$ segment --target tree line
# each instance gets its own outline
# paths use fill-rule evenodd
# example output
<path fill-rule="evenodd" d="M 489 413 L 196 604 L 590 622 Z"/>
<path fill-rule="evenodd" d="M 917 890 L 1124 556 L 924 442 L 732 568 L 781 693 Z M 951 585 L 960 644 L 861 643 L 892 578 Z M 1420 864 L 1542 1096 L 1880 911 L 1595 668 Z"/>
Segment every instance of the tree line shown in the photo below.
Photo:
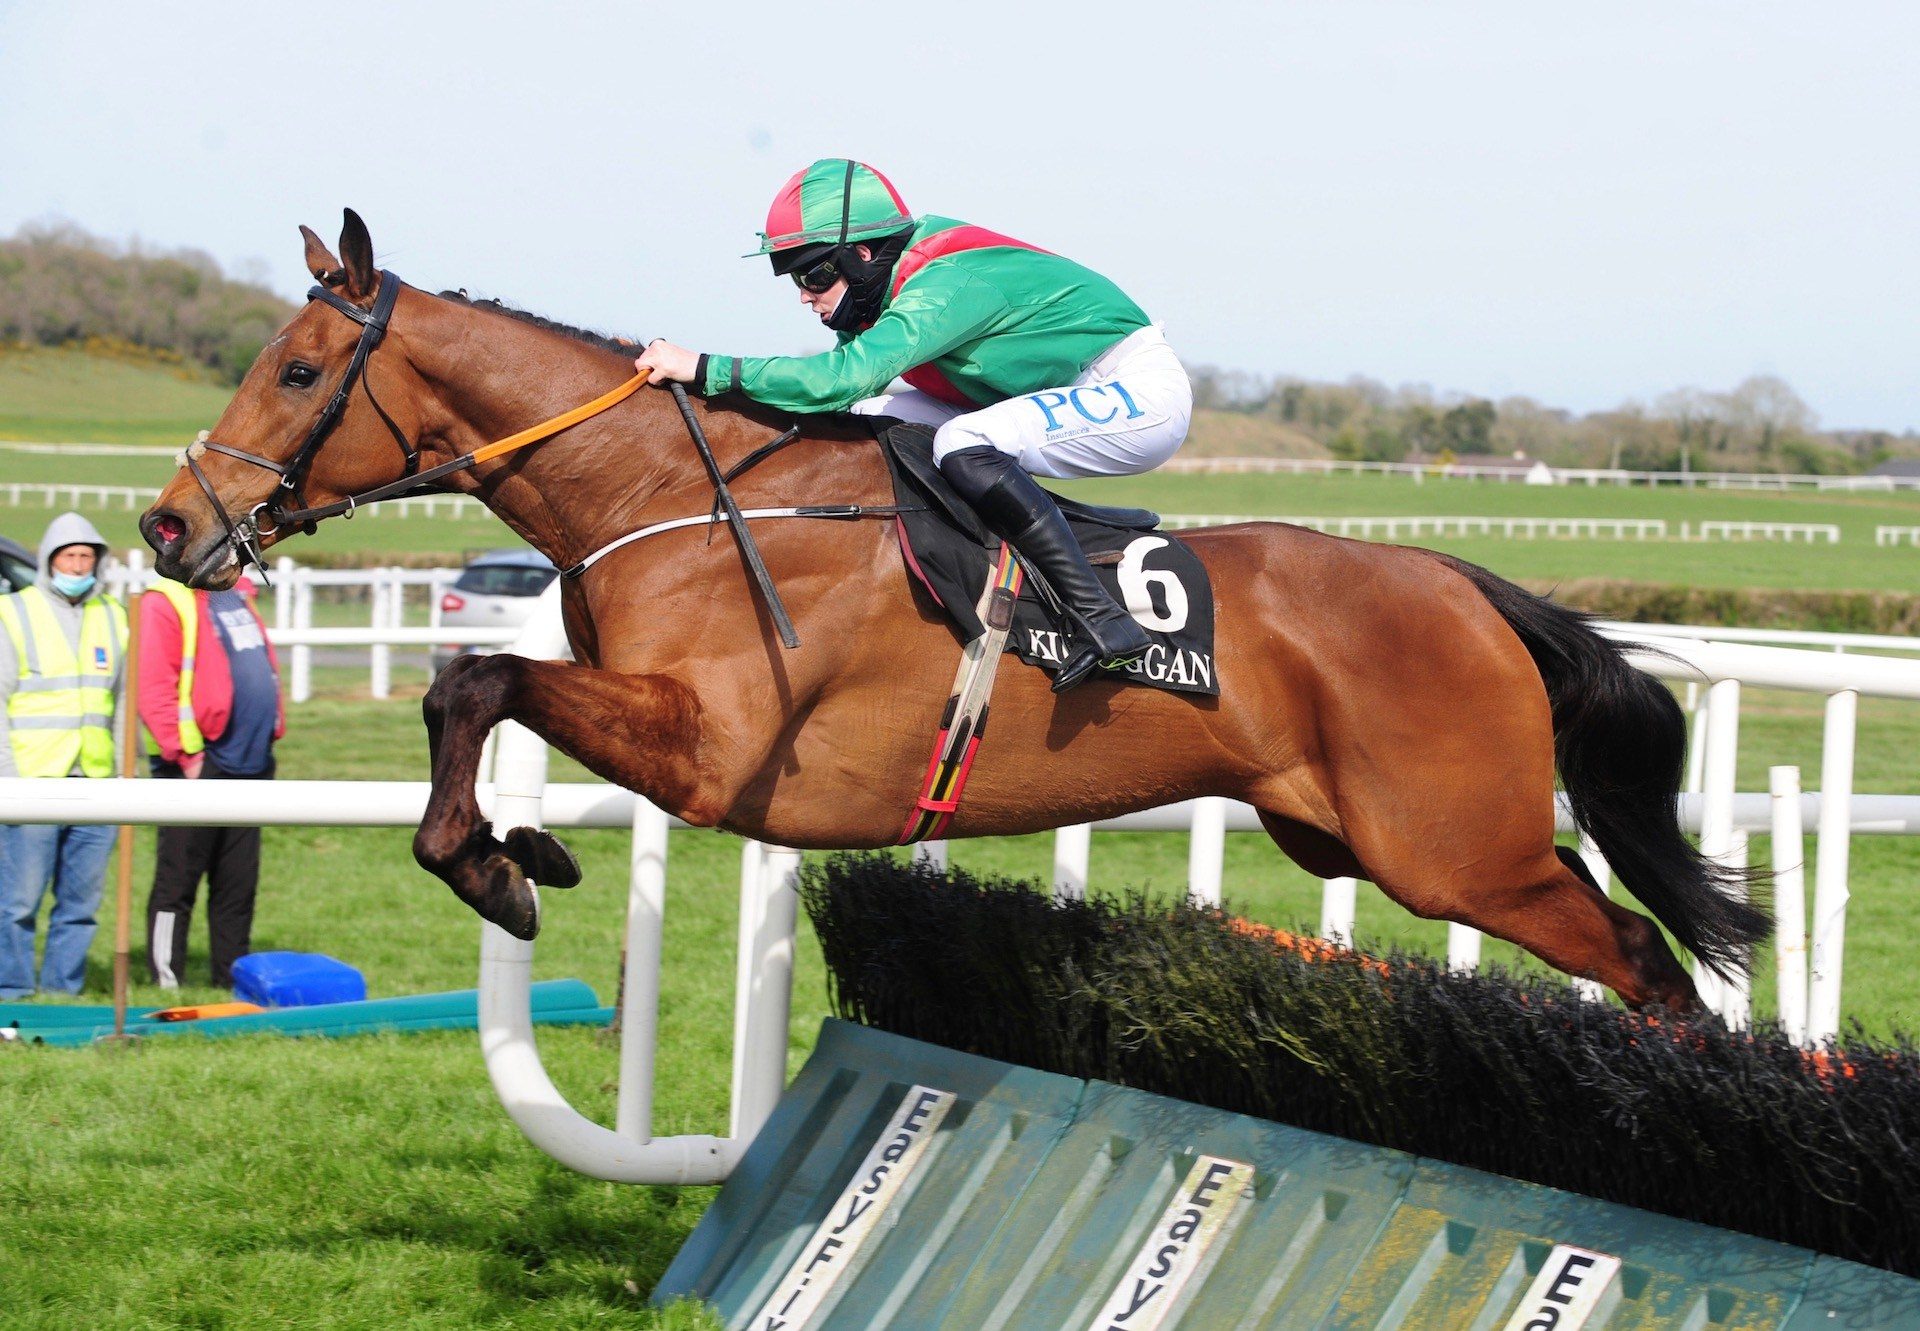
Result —
<path fill-rule="evenodd" d="M 1814 413 L 1783 379 L 1754 375 L 1726 393 L 1680 388 L 1651 400 L 1581 415 L 1517 395 L 1499 400 L 1437 393 L 1424 385 L 1393 387 L 1360 375 L 1338 384 L 1201 367 L 1194 371 L 1197 406 L 1274 421 L 1314 441 L 1336 458 L 1397 462 L 1412 457 L 1524 454 L 1559 466 L 1622 467 L 1634 470 L 1738 470 L 1840 473 L 1863 471 L 1890 456 L 1920 454 L 1920 437 L 1878 431 L 1822 432 Z M 102 240 L 69 223 L 29 225 L 0 243 L 0 343 L 58 346 L 101 342 L 129 345 L 205 367 L 227 383 L 238 383 L 269 338 L 293 315 L 294 307 L 256 278 L 229 276 L 209 254 L 193 249 L 163 250 Z"/>
<path fill-rule="evenodd" d="M 132 346 L 202 366 L 224 382 L 237 384 L 267 341 L 293 315 L 294 307 L 260 281 L 228 276 L 211 256 L 194 249 L 162 250 L 101 240 L 68 223 L 30 225 L 0 243 L 0 343 L 59 346 L 104 342 Z"/>
<path fill-rule="evenodd" d="M 1753 375 L 1725 393 L 1680 388 L 1654 398 L 1582 415 L 1517 395 L 1499 400 L 1436 393 L 1424 384 L 1395 388 L 1359 375 L 1337 384 L 1200 367 L 1194 374 L 1197 406 L 1269 419 L 1310 437 L 1339 459 L 1379 461 L 1452 456 L 1522 454 L 1564 467 L 1613 467 L 1650 471 L 1743 471 L 1842 474 L 1863 471 L 1893 456 L 1920 453 L 1920 437 L 1883 431 L 1822 432 L 1813 411 L 1784 380 L 1772 375 Z"/>

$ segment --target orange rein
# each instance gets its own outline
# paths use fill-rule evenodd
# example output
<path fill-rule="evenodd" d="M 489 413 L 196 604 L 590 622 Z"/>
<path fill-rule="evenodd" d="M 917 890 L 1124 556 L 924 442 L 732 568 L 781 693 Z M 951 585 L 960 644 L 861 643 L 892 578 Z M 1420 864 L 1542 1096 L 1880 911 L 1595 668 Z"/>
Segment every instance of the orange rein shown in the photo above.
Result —
<path fill-rule="evenodd" d="M 538 424 L 477 449 L 470 455 L 472 465 L 489 461 L 545 439 L 623 402 L 648 381 L 650 371 L 642 369 L 631 378 L 607 393 Z"/>

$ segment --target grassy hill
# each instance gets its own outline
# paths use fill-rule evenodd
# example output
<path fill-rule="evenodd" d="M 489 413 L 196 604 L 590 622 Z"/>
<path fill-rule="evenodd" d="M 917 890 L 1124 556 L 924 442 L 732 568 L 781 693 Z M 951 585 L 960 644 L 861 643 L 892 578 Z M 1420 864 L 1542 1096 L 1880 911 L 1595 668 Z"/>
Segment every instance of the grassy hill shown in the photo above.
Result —
<path fill-rule="evenodd" d="M 182 447 L 200 430 L 210 427 L 233 393 L 201 369 L 130 349 L 45 349 L 13 345 L 0 348 L 0 439 L 57 442 L 104 442 Z M 9 477 L 21 475 L 9 464 Z"/>
<path fill-rule="evenodd" d="M 1330 457 L 1327 448 L 1304 432 L 1275 421 L 1242 413 L 1202 408 L 1195 410 L 1187 441 L 1182 448 L 1182 456 L 1317 458 Z"/>

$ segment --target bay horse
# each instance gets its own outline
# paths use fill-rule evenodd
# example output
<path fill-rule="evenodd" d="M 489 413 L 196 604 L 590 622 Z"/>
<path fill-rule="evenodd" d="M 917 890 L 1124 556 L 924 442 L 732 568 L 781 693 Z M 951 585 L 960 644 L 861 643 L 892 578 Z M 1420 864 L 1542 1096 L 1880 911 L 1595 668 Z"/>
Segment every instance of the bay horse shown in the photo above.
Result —
<path fill-rule="evenodd" d="M 1042 672 L 1009 663 L 993 701 L 994 723 L 949 836 L 1026 834 L 1205 795 L 1248 801 L 1280 849 L 1315 876 L 1366 878 L 1417 916 L 1454 920 L 1517 944 L 1564 972 L 1600 981 L 1629 1004 L 1697 1008 L 1695 987 L 1652 921 L 1606 898 L 1575 854 L 1554 844 L 1556 766 L 1578 820 L 1634 895 L 1709 967 L 1729 969 L 1767 932 L 1767 918 L 1740 895 L 1746 879 L 1701 857 L 1676 823 L 1685 717 L 1670 693 L 1572 612 L 1450 556 L 1260 522 L 1183 532 L 1216 588 L 1218 699 L 1099 681 L 1056 697 Z M 803 644 L 784 651 L 737 542 L 704 522 L 626 545 L 562 584 L 563 615 L 574 662 L 468 655 L 440 673 L 424 700 L 433 794 L 414 843 L 416 858 L 485 918 L 524 938 L 538 929 L 536 882 L 573 886 L 578 866 L 550 834 L 519 828 L 498 839 L 473 795 L 483 740 L 497 722 L 515 719 L 596 773 L 692 823 L 802 849 L 892 845 L 916 796 L 960 648 L 936 607 L 910 580 L 891 519 L 760 522 L 755 534 Z M 270 547 L 321 512 L 603 394 L 631 376 L 632 346 L 451 293 L 435 297 L 378 271 L 366 226 L 349 210 L 337 257 L 304 226 L 310 301 L 263 350 L 205 442 L 140 521 L 161 573 L 207 589 L 232 586 L 248 544 Z M 453 478 L 562 569 L 643 526 L 711 512 L 716 494 L 674 401 L 652 387 L 542 443 Z M 801 436 L 736 482 L 742 506 L 892 503 L 888 471 L 865 420 L 822 415 L 799 420 Z M 790 421 L 741 398 L 694 405 L 722 468 L 751 454 Z"/>

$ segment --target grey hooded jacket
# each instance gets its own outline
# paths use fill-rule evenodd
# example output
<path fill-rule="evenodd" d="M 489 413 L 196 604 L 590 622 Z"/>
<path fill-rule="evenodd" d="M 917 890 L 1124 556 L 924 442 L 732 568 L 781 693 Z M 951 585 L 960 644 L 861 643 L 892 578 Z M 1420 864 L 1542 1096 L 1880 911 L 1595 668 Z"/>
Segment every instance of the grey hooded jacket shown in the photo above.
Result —
<path fill-rule="evenodd" d="M 80 602 L 71 601 L 54 587 L 50 560 L 59 549 L 76 544 L 92 545 L 97 553 L 96 576 L 104 571 L 109 548 L 97 529 L 79 513 L 67 512 L 52 519 L 40 541 L 37 588 L 44 593 L 74 652 L 78 653 L 85 602 L 102 594 L 98 585 Z M 21 667 L 9 635 L 0 629 L 0 777 L 17 777 L 6 704 L 19 680 Z M 115 728 L 117 736 L 126 720 L 124 658 L 113 680 Z M 78 764 L 71 775 L 80 775 Z"/>

